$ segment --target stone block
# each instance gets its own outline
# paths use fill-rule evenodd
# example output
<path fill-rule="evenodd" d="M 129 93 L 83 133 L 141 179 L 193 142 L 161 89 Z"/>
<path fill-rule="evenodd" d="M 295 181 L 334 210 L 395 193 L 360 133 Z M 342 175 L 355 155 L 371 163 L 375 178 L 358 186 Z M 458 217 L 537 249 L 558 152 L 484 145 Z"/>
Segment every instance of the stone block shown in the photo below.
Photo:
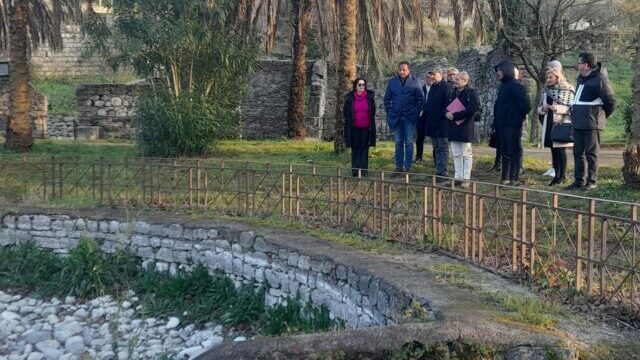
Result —
<path fill-rule="evenodd" d="M 2 223 L 5 228 L 9 229 L 14 230 L 17 228 L 16 224 L 16 220 L 14 216 L 10 215 L 7 215 L 3 217 L 3 219 Z"/>
<path fill-rule="evenodd" d="M 269 264 L 269 257 L 264 253 L 257 252 L 255 253 L 246 253 L 244 256 L 244 261 L 249 264 L 254 266 L 261 267 L 267 267 Z"/>
<path fill-rule="evenodd" d="M 249 249 L 253 246 L 255 238 L 255 233 L 252 231 L 245 231 L 240 234 L 238 242 L 244 249 Z"/>
<path fill-rule="evenodd" d="M 258 267 L 255 270 L 255 280 L 260 283 L 264 282 L 265 278 L 265 272 L 264 268 Z"/>
<path fill-rule="evenodd" d="M 297 266 L 298 261 L 299 257 L 298 253 L 292 252 L 290 252 L 287 259 L 287 264 L 290 266 Z"/>
<path fill-rule="evenodd" d="M 148 236 L 135 234 L 131 237 L 132 243 L 133 245 L 141 247 L 145 247 L 150 246 L 150 242 Z"/>
<path fill-rule="evenodd" d="M 162 244 L 162 240 L 161 238 L 156 236 L 152 236 L 149 240 L 150 245 L 153 247 L 160 247 Z"/>
<path fill-rule="evenodd" d="M 155 259 L 157 260 L 167 262 L 169 263 L 174 261 L 173 254 L 171 250 L 166 248 L 161 248 L 156 252 Z"/>
<path fill-rule="evenodd" d="M 98 126 L 78 126 L 75 131 L 75 136 L 76 140 L 89 141 L 93 141 L 101 139 L 101 128 Z M 102 109 L 98 112 L 103 111 Z"/>
<path fill-rule="evenodd" d="M 83 219 L 77 219 L 76 224 L 76 230 L 81 231 L 83 231 L 87 229 L 87 224 L 85 220 Z"/>
<path fill-rule="evenodd" d="M 134 224 L 134 232 L 136 233 L 145 235 L 150 233 L 150 226 L 148 223 L 139 221 Z"/>
<path fill-rule="evenodd" d="M 215 241 L 216 247 L 218 247 L 225 250 L 230 250 L 231 248 L 229 241 L 221 239 Z"/>
<path fill-rule="evenodd" d="M 190 252 L 184 251 L 173 251 L 173 253 L 174 261 L 183 264 L 187 264 L 191 262 L 191 256 Z"/>
<path fill-rule="evenodd" d="M 117 221 L 110 221 L 109 223 L 109 227 L 108 231 L 111 233 L 118 233 L 120 230 L 120 223 Z"/>
<path fill-rule="evenodd" d="M 48 216 L 41 215 L 37 215 L 33 217 L 32 226 L 35 231 L 36 230 L 50 230 L 51 228 L 51 218 Z"/>
<path fill-rule="evenodd" d="M 206 240 L 208 237 L 208 231 L 203 229 L 193 229 L 192 232 L 192 239 L 195 240 Z"/>
<path fill-rule="evenodd" d="M 166 231 L 167 231 L 167 237 L 175 239 L 179 239 L 182 238 L 183 232 L 183 228 L 181 225 L 177 224 L 173 224 L 169 225 Z"/>
<path fill-rule="evenodd" d="M 154 259 L 154 253 L 152 248 L 150 247 L 139 247 L 136 252 L 138 256 L 144 259 Z"/>
<path fill-rule="evenodd" d="M 175 242 L 173 239 L 167 238 L 163 238 L 161 241 L 161 246 L 163 247 L 172 249 L 174 246 Z"/>
<path fill-rule="evenodd" d="M 343 280 L 343 281 L 347 280 L 347 268 L 341 265 L 338 265 L 336 268 L 336 276 L 338 280 Z"/>
<path fill-rule="evenodd" d="M 0 232 L 0 246 L 5 246 L 15 244 L 16 240 L 17 242 L 16 235 L 16 230 L 10 229 L 1 229 Z"/>
<path fill-rule="evenodd" d="M 371 280 L 371 276 L 365 275 L 363 275 L 359 277 L 357 288 L 360 292 L 368 292 L 369 286 Z"/>
<path fill-rule="evenodd" d="M 209 239 L 214 239 L 218 238 L 219 234 L 219 232 L 215 229 L 209 229 L 207 235 Z"/>
<path fill-rule="evenodd" d="M 256 237 L 254 244 L 254 249 L 259 252 L 268 252 L 271 250 L 269 245 L 268 245 L 263 237 Z"/>
<path fill-rule="evenodd" d="M 96 221 L 91 220 L 87 221 L 87 231 L 93 233 L 97 232 L 98 228 L 98 222 Z"/>
<path fill-rule="evenodd" d="M 253 266 L 246 264 L 243 265 L 242 274 L 245 279 L 246 279 L 250 280 L 255 278 L 255 270 Z"/>
<path fill-rule="evenodd" d="M 68 231 L 74 231 L 76 227 L 76 222 L 73 220 L 64 220 L 63 225 L 64 223 L 64 228 Z"/>
<path fill-rule="evenodd" d="M 242 275 L 242 272 L 243 264 L 242 260 L 238 258 L 234 258 L 233 261 L 232 273 L 236 275 Z"/>
<path fill-rule="evenodd" d="M 298 268 L 302 269 L 303 270 L 309 270 L 311 266 L 310 263 L 310 257 L 308 256 L 301 255 L 298 259 L 298 265 L 297 263 Z"/>
<path fill-rule="evenodd" d="M 59 220 L 55 220 L 51 222 L 51 229 L 54 230 L 62 230 L 64 229 L 64 225 L 63 221 Z"/>

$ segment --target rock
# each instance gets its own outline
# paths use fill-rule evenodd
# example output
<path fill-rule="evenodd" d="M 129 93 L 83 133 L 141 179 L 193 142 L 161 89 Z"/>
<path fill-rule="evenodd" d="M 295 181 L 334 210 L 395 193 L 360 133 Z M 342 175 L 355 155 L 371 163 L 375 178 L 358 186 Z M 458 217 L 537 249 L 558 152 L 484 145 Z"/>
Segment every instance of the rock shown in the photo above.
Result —
<path fill-rule="evenodd" d="M 242 336 L 239 336 L 235 338 L 232 340 L 235 342 L 241 342 L 246 341 L 246 337 Z"/>
<path fill-rule="evenodd" d="M 200 346 L 194 346 L 184 349 L 178 353 L 177 358 L 180 359 L 192 359 L 204 349 Z"/>
<path fill-rule="evenodd" d="M 45 359 L 45 355 L 43 353 L 37 352 L 31 352 L 27 358 L 27 360 L 41 360 Z"/>
<path fill-rule="evenodd" d="M 105 315 L 105 310 L 102 308 L 96 308 L 91 311 L 91 318 L 95 320 Z"/>
<path fill-rule="evenodd" d="M 31 344 L 35 344 L 48 340 L 52 339 L 51 333 L 46 331 L 36 331 L 31 329 L 24 332 L 21 337 L 25 342 Z"/>
<path fill-rule="evenodd" d="M 210 348 L 216 346 L 220 344 L 224 341 L 224 338 L 220 336 L 212 336 L 202 341 L 201 345 L 205 348 Z"/>
<path fill-rule="evenodd" d="M 180 321 L 178 318 L 174 317 L 170 317 L 165 327 L 167 329 L 173 329 L 177 327 L 180 323 Z"/>
<path fill-rule="evenodd" d="M 83 338 L 80 336 L 74 336 L 65 341 L 65 350 L 70 353 L 75 354 L 79 354 L 83 352 L 85 347 Z"/>
<path fill-rule="evenodd" d="M 64 302 L 66 303 L 64 304 L 70 305 L 74 304 L 76 302 L 76 298 L 72 296 L 66 296 Z"/>
<path fill-rule="evenodd" d="M 89 313 L 83 308 L 79 308 L 81 309 L 76 310 L 73 314 L 75 317 L 81 320 L 84 320 L 88 318 L 89 317 Z"/>
<path fill-rule="evenodd" d="M 47 357 L 50 358 L 57 359 L 63 354 L 60 348 L 60 344 L 55 340 L 46 340 L 40 342 L 36 344 L 36 348 L 41 352 Z"/>
<path fill-rule="evenodd" d="M 14 312 L 6 310 L 1 313 L 0 314 L 0 319 L 11 320 L 13 320 L 17 321 L 21 318 L 20 315 L 19 315 Z"/>

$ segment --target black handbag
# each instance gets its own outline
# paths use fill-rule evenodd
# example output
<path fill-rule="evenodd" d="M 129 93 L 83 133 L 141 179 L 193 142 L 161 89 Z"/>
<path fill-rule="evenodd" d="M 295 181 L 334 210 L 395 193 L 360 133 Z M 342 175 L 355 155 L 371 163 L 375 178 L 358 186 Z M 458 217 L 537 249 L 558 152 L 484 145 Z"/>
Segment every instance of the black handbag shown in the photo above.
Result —
<path fill-rule="evenodd" d="M 498 144 L 497 134 L 495 131 L 491 131 L 489 139 L 488 146 L 492 148 L 497 148 Z"/>
<path fill-rule="evenodd" d="M 572 131 L 572 123 L 554 123 L 552 126 L 550 136 L 551 141 L 558 142 L 562 142 L 566 143 L 574 141 Z"/>

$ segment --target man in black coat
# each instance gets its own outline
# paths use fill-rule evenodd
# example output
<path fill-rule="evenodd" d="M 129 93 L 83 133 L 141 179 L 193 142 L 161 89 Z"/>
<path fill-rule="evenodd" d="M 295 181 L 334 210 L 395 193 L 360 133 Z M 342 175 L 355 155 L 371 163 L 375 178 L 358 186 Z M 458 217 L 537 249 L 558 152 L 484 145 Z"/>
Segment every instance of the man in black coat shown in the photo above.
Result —
<path fill-rule="evenodd" d="M 501 183 L 505 185 L 512 185 L 516 186 L 520 185 L 519 178 L 521 147 L 521 137 L 523 121 L 528 113 L 531 109 L 531 104 L 524 88 L 515 78 L 515 67 L 511 61 L 505 60 L 495 66 L 496 76 L 501 83 L 498 93 L 498 97 L 494 106 L 494 125 L 498 134 L 498 140 L 500 144 L 502 163 L 502 172 Z"/>
<path fill-rule="evenodd" d="M 433 156 L 436 168 L 436 175 L 446 177 L 449 158 L 449 152 L 447 138 L 447 124 L 448 120 L 445 118 L 446 110 L 452 90 L 451 85 L 443 79 L 442 72 L 440 69 L 431 69 L 428 73 L 431 78 L 431 86 L 429 90 L 429 94 L 422 113 L 425 123 L 425 134 L 431 138 L 433 149 Z"/>
<path fill-rule="evenodd" d="M 595 54 L 584 52 L 578 56 L 578 69 L 580 74 L 577 80 L 576 93 L 571 113 L 573 129 L 574 144 L 575 182 L 566 189 L 593 189 L 597 188 L 598 164 L 598 157 L 600 141 L 600 133 L 605 129 L 606 121 L 615 109 L 615 101 L 609 79 L 600 62 L 596 62 Z M 585 175 L 585 169 L 588 165 L 588 173 Z"/>

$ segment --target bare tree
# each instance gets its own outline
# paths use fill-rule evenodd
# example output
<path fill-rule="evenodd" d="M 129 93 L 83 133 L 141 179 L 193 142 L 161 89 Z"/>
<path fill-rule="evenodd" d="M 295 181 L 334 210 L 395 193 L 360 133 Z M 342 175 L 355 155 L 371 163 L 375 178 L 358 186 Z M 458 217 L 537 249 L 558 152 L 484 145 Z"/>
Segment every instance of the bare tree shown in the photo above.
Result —
<path fill-rule="evenodd" d="M 640 4 L 635 0 L 626 0 L 623 9 L 625 11 L 626 19 L 630 25 L 636 24 L 635 29 L 635 54 L 634 63 L 635 77 L 633 83 L 633 89 L 628 139 L 626 148 L 623 154 L 624 164 L 622 171 L 626 184 L 636 188 L 640 188 L 640 30 L 637 25 L 640 20 Z"/>
<path fill-rule="evenodd" d="M 295 19 L 294 24 L 293 59 L 293 69 L 291 78 L 287 116 L 288 130 L 288 137 L 299 140 L 304 140 L 306 133 L 305 91 L 306 81 L 306 63 L 307 41 L 307 34 L 311 21 L 311 15 L 312 5 L 311 0 L 292 0 Z"/>
<path fill-rule="evenodd" d="M 590 47 L 593 42 L 605 36 L 612 23 L 612 19 L 607 0 L 489 0 L 491 5 L 493 21 L 497 28 L 499 37 L 506 41 L 515 56 L 523 65 L 527 72 L 536 83 L 537 100 L 544 85 L 545 73 L 545 66 L 551 60 L 556 59 L 565 54 Z M 538 121 L 531 121 L 530 141 L 536 140 L 538 131 Z"/>

